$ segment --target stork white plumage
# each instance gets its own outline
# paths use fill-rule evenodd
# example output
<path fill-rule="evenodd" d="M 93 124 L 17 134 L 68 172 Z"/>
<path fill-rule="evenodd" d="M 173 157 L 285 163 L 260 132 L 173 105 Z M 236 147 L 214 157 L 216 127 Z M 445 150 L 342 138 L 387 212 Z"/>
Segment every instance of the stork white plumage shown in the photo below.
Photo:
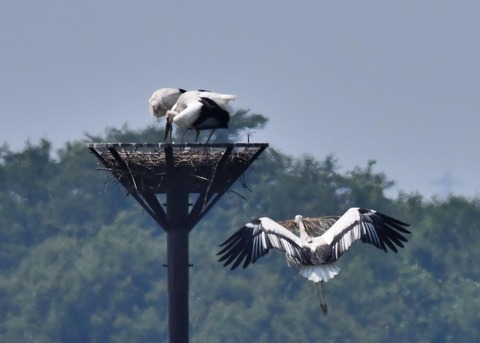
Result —
<path fill-rule="evenodd" d="M 180 96 L 182 94 L 186 92 L 186 90 L 179 88 L 162 88 L 155 91 L 149 99 L 149 103 L 150 113 L 158 119 L 163 116 L 165 116 L 167 111 L 171 109 L 175 104 Z"/>
<path fill-rule="evenodd" d="M 222 108 L 226 109 L 230 102 L 236 99 L 236 95 L 219 93 L 206 90 L 192 90 L 185 92 L 177 101 L 177 105 L 178 103 L 180 107 L 183 101 L 187 101 L 191 98 L 195 98 L 195 96 L 201 97 L 208 98 L 216 102 Z"/>
<path fill-rule="evenodd" d="M 167 119 L 165 131 L 165 141 L 167 140 L 169 133 L 171 137 L 172 123 L 186 129 L 192 129 L 196 131 L 195 143 L 198 139 L 199 131 L 208 129 L 212 130 L 207 140 L 207 144 L 216 128 L 228 128 L 230 116 L 226 108 L 229 102 L 235 99 L 235 95 L 217 93 L 206 91 L 189 91 L 180 95 L 176 103 L 166 114 Z"/>
<path fill-rule="evenodd" d="M 294 220 L 282 221 L 278 223 L 267 217 L 252 220 L 241 228 L 219 246 L 224 248 L 216 255 L 221 255 L 220 262 L 224 261 L 224 267 L 232 264 L 231 269 L 235 269 L 242 263 L 244 268 L 269 252 L 270 249 L 278 249 L 285 253 L 288 264 L 297 267 L 300 275 L 315 283 L 319 297 L 323 314 L 327 316 L 327 307 L 323 288 L 323 284 L 338 274 L 340 269 L 335 263 L 346 250 L 357 240 L 371 244 L 387 253 L 387 248 L 397 253 L 397 247 L 404 247 L 403 242 L 408 242 L 403 234 L 411 233 L 406 228 L 408 224 L 371 209 L 357 208 L 351 208 L 340 217 L 334 216 L 315 218 L 307 218 L 297 215 Z M 292 232 L 299 230 L 299 237 Z M 321 287 L 321 293 L 318 287 L 318 283 Z"/>

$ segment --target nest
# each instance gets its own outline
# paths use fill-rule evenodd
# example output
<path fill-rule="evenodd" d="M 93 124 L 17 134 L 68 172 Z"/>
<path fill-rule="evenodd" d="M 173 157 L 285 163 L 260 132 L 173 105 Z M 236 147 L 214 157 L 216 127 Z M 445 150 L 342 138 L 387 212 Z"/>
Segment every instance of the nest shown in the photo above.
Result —
<path fill-rule="evenodd" d="M 104 167 L 111 172 L 116 179 L 131 193 L 165 193 L 182 190 L 191 193 L 200 193 L 205 192 L 212 193 L 223 192 L 237 180 L 254 160 L 268 145 L 264 144 L 229 144 L 223 145 L 213 144 L 206 146 L 166 145 L 158 149 L 143 151 L 138 149 L 138 145 L 121 145 L 115 146 L 109 145 L 102 145 L 102 149 L 95 149 L 99 146 L 89 146 L 101 161 Z"/>

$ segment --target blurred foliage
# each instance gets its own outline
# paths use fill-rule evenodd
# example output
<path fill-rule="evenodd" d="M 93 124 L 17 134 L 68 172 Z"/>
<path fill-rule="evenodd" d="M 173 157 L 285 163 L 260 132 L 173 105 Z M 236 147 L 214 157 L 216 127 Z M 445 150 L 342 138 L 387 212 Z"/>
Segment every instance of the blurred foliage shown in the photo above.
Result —
<path fill-rule="evenodd" d="M 395 199 L 386 198 L 385 193 L 394 183 L 382 173 L 375 172 L 375 161 L 341 174 L 333 155 L 320 161 L 310 156 L 290 157 L 269 147 L 245 174 L 248 189 L 237 183 L 190 234 L 190 258 L 194 266 L 190 274 L 190 334 L 192 342 L 389 342 L 476 341 L 479 333 L 480 291 L 480 200 L 454 196 L 426 201 L 420 194 L 401 194 Z M 0 337 L 1 342 L 140 342 L 167 341 L 166 305 L 165 236 L 159 228 L 108 174 L 96 170 L 97 160 L 85 147 L 85 141 L 115 141 L 144 142 L 161 141 L 164 132 L 155 125 L 135 132 L 125 126 L 119 129 L 110 128 L 100 137 L 86 135 L 86 140 L 67 143 L 60 151 L 53 152 L 50 142 L 28 143 L 21 152 L 13 152 L 5 144 L 0 150 Z M 281 252 L 272 252 L 247 269 L 231 271 L 217 262 L 218 245 L 236 229 L 252 218 L 265 215 L 278 220 L 293 218 L 297 214 L 308 216 L 340 214 L 352 205 L 374 208 L 412 224 L 410 242 L 397 254 L 387 254 L 362 244 L 355 244 L 339 262 L 342 272 L 325 285 L 329 312 L 327 317 L 322 316 L 314 286 L 289 269 Z M 232 129 L 227 136 L 219 130 L 216 140 L 248 141 L 250 133 L 266 125 L 266 118 L 239 110 L 232 119 Z"/>

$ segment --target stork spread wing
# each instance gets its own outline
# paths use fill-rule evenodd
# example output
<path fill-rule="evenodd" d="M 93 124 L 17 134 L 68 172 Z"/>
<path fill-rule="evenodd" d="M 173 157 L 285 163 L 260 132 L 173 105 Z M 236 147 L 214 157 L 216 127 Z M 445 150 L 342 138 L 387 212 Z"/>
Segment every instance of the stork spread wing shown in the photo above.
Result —
<path fill-rule="evenodd" d="M 251 263 L 255 263 L 257 259 L 268 253 L 270 249 L 277 249 L 284 252 L 300 263 L 306 263 L 306 259 L 302 253 L 302 245 L 299 237 L 295 235 L 279 224 L 267 217 L 253 220 L 246 224 L 219 246 L 224 248 L 216 255 L 221 255 L 219 262 L 225 261 L 224 266 L 232 264 L 231 269 L 236 269 L 243 261 L 243 268 L 245 268 Z"/>
<path fill-rule="evenodd" d="M 337 260 L 355 241 L 360 239 L 365 243 L 373 244 L 374 246 L 387 252 L 387 247 L 397 253 L 397 247 L 404 247 L 403 242 L 408 242 L 403 234 L 411 234 L 405 227 L 409 225 L 396 219 L 379 212 L 373 210 L 360 208 L 351 208 L 333 224 L 330 229 L 321 236 L 315 239 L 323 240 L 332 247 L 333 260 Z"/>
<path fill-rule="evenodd" d="M 320 236 L 326 232 L 340 217 L 338 216 L 323 216 L 325 217 L 309 218 L 303 218 L 303 221 L 307 235 L 314 237 Z M 298 225 L 296 224 L 294 220 L 287 220 L 278 222 L 279 224 L 295 234 L 298 235 L 300 234 Z"/>

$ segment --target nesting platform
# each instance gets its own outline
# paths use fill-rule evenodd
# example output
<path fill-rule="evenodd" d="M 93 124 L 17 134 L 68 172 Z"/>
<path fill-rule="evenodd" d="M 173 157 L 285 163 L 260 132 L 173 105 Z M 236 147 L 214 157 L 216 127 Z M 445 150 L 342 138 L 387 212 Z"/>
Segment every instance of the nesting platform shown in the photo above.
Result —
<path fill-rule="evenodd" d="M 100 161 L 103 169 L 108 171 L 117 179 L 145 210 L 167 233 L 168 304 L 168 328 L 169 342 L 181 343 L 188 342 L 188 309 L 188 292 L 189 288 L 188 271 L 190 264 L 188 254 L 188 245 L 189 233 L 198 222 L 233 184 L 236 180 L 240 178 L 255 159 L 269 146 L 265 143 L 191 144 L 119 143 L 88 143 L 87 147 Z"/>
<path fill-rule="evenodd" d="M 167 194 L 171 192 L 180 193 L 197 194 L 195 201 L 189 214 L 188 223 L 191 229 L 201 218 L 247 169 L 256 158 L 268 147 L 268 143 L 228 143 L 196 144 L 188 143 L 183 144 L 153 143 L 88 143 L 87 147 L 96 155 L 103 165 L 149 213 L 167 231 L 170 224 L 166 221 L 166 213 L 155 195 L 162 194 Z"/>

